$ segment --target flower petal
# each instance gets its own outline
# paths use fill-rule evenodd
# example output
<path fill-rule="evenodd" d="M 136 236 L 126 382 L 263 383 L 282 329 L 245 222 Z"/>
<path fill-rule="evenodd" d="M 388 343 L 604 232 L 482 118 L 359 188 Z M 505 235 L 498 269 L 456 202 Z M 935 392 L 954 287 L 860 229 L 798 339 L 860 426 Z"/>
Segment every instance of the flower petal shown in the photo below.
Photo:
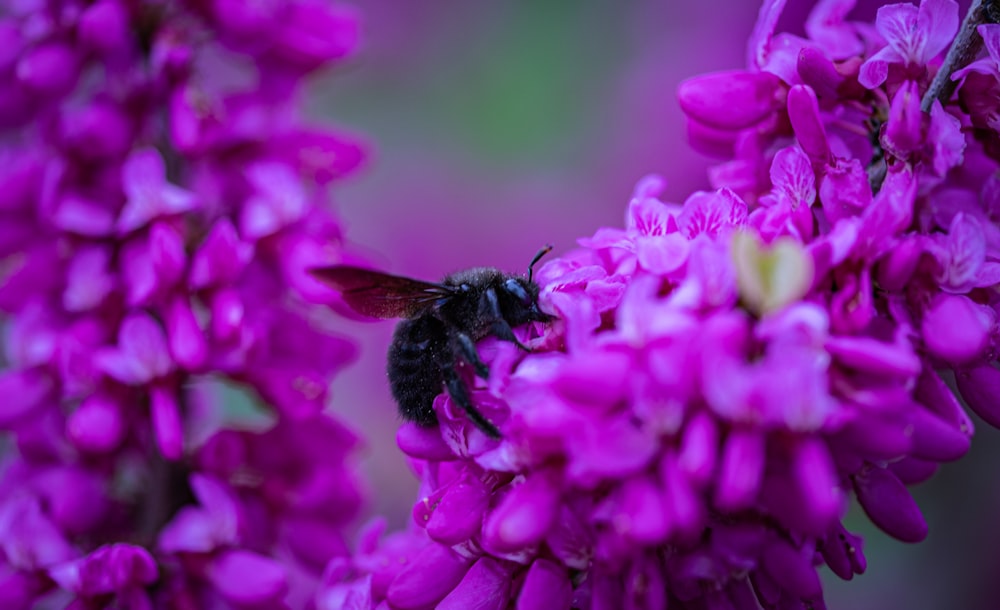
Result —
<path fill-rule="evenodd" d="M 898 478 L 885 468 L 873 466 L 854 476 L 854 486 L 860 504 L 873 523 L 888 534 L 901 541 L 913 543 L 922 541 L 927 536 L 928 530 L 926 522 L 914 500 Z"/>
<path fill-rule="evenodd" d="M 169 460 L 179 460 L 183 453 L 183 437 L 182 424 L 179 405 L 173 389 L 158 385 L 151 388 L 150 409 L 154 432 L 158 447 L 165 458 Z"/>
<path fill-rule="evenodd" d="M 776 538 L 765 548 L 762 556 L 763 564 L 769 575 L 787 591 L 797 598 L 806 599 L 812 599 L 820 597 L 822 593 L 820 580 L 812 561 L 813 554 L 811 550 L 807 548 L 797 549 L 787 542 Z"/>
<path fill-rule="evenodd" d="M 917 61 L 921 63 L 927 63 L 947 48 L 952 42 L 959 28 L 959 5 L 953 0 L 921 0 L 917 16 L 918 25 L 924 33 L 924 41 L 921 55 Z"/>
<path fill-rule="evenodd" d="M 207 575 L 213 586 L 226 600 L 237 604 L 252 605 L 275 604 L 286 594 L 289 585 L 285 567 L 275 560 L 252 552 L 241 550 L 228 550 L 221 553 L 213 559 L 208 568 Z"/>
<path fill-rule="evenodd" d="M 803 85 L 796 85 L 789 90 L 787 101 L 788 116 L 800 146 L 814 163 L 827 164 L 831 161 L 831 152 L 825 128 L 819 113 L 818 101 L 815 93 L 810 87 Z"/>
<path fill-rule="evenodd" d="M 923 144 L 922 123 L 923 114 L 920 108 L 920 96 L 917 83 L 913 81 L 907 81 L 897 89 L 890 106 L 889 115 L 882 138 L 882 142 L 887 151 L 900 158 L 905 158 Z"/>
<path fill-rule="evenodd" d="M 125 434 L 125 424 L 119 403 L 109 396 L 97 394 L 87 397 L 67 419 L 66 434 L 76 447 L 86 451 L 102 453 L 115 449 L 123 439 Z"/>
<path fill-rule="evenodd" d="M 678 100 L 684 113 L 699 123 L 718 129 L 735 130 L 746 128 L 758 123 L 780 107 L 778 93 L 781 83 L 777 77 L 768 72 L 729 71 L 703 75 L 684 81 L 678 89 Z M 741 100 L 738 105 L 730 102 L 735 99 Z"/>
<path fill-rule="evenodd" d="M 196 371 L 202 367 L 208 358 L 208 346 L 204 334 L 200 328 L 191 306 L 186 297 L 178 296 L 173 299 L 168 306 L 165 319 L 169 341 L 170 354 L 175 362 L 189 371 Z"/>
<path fill-rule="evenodd" d="M 956 384 L 961 395 L 970 408 L 992 426 L 1000 428 L 1000 371 L 988 364 L 987 364 L 980 366 L 956 372 Z"/>
<path fill-rule="evenodd" d="M 119 330 L 119 348 L 123 357 L 132 358 L 140 367 L 147 380 L 163 376 L 170 372 L 173 366 L 169 353 L 167 342 L 162 327 L 148 314 L 140 312 L 135 312 L 126 317 Z"/>
<path fill-rule="evenodd" d="M 526 574 L 516 603 L 515 610 L 558 610 L 571 607 L 572 586 L 569 577 L 565 569 L 554 562 L 543 559 L 538 559 L 532 563 Z"/>
<path fill-rule="evenodd" d="M 483 528 L 484 544 L 502 551 L 515 551 L 539 542 L 546 536 L 556 517 L 561 493 L 561 486 L 543 471 L 530 474 L 520 485 L 513 486 L 500 503 L 489 515 L 485 521 Z"/>
<path fill-rule="evenodd" d="M 432 543 L 421 551 L 396 576 L 389 587 L 387 598 L 392 607 L 401 610 L 421 610 L 434 605 L 455 589 L 469 570 L 470 562 L 447 547 L 436 543 Z"/>
<path fill-rule="evenodd" d="M 456 588 L 436 606 L 436 610 L 502 610 L 506 608 L 510 596 L 511 576 L 511 570 L 496 560 L 488 557 L 484 557 L 476 562 L 468 571 Z"/>
<path fill-rule="evenodd" d="M 725 511 L 736 511 L 752 505 L 760 488 L 764 467 L 766 442 L 763 434 L 754 430 L 734 430 L 725 441 L 720 466 L 720 470 L 715 491 L 715 505 Z"/>
<path fill-rule="evenodd" d="M 478 477 L 466 473 L 446 489 L 424 525 L 431 538 L 444 544 L 455 545 L 468 540 L 480 532 L 483 527 L 484 517 L 490 502 L 490 491 Z"/>
<path fill-rule="evenodd" d="M 967 297 L 958 295 L 938 294 L 932 301 L 924 315 L 921 325 L 921 335 L 930 353 L 950 363 L 961 364 L 977 359 L 983 354 L 997 325 L 996 312 L 991 308 L 977 304 Z"/>

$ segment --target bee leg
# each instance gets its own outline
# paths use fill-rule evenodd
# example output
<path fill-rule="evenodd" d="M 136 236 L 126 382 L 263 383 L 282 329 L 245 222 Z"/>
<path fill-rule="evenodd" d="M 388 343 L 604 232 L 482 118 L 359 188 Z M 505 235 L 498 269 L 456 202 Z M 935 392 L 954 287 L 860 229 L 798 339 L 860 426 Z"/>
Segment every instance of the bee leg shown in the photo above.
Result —
<path fill-rule="evenodd" d="M 491 289 L 486 292 L 486 296 L 493 321 L 491 325 L 491 333 L 499 339 L 513 343 L 522 350 L 529 352 L 532 350 L 518 340 L 506 319 L 504 319 L 499 309 L 499 305 L 495 291 Z"/>
<path fill-rule="evenodd" d="M 444 372 L 445 376 L 446 388 L 453 401 L 465 411 L 471 421 L 482 431 L 491 438 L 498 439 L 502 437 L 498 428 L 478 411 L 472 403 L 465 385 L 462 380 L 453 368 L 447 367 Z"/>
<path fill-rule="evenodd" d="M 489 375 L 489 368 L 480 358 L 472 340 L 467 334 L 459 332 L 455 334 L 454 340 L 457 345 L 457 352 L 465 361 L 473 366 L 476 375 L 483 379 L 488 379 Z"/>
<path fill-rule="evenodd" d="M 507 321 L 501 318 L 501 319 L 494 321 L 491 327 L 492 334 L 499 339 L 513 343 L 521 349 L 528 352 L 533 351 L 529 347 L 520 342 L 514 334 L 510 326 Z"/>

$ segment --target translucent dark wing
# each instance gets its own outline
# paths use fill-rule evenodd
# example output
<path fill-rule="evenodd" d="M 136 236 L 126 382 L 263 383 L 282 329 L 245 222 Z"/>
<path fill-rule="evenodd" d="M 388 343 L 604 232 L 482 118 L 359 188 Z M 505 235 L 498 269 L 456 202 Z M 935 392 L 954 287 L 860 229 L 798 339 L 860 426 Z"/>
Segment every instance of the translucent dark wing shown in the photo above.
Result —
<path fill-rule="evenodd" d="M 347 265 L 335 265 L 330 267 L 314 268 L 309 271 L 314 277 L 341 292 L 343 299 L 349 306 L 360 314 L 380 318 L 404 318 L 411 317 L 434 303 L 438 299 L 449 296 L 453 291 L 449 287 Z"/>

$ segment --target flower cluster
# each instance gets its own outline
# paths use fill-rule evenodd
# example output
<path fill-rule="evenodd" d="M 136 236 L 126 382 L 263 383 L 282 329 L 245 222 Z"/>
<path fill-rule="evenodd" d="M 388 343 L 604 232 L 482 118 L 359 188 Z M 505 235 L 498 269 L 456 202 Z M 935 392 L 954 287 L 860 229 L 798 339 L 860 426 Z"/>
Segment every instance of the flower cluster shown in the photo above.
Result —
<path fill-rule="evenodd" d="M 304 123 L 298 109 L 304 77 L 349 55 L 357 45 L 359 22 L 352 11 L 317 0 L 280 2 L 119 0 L 5 2 L 0 15 L 0 307 L 7 316 L 0 373 L 0 427 L 5 431 L 0 474 L 0 607 L 187 608 L 302 605 L 330 557 L 347 552 L 340 536 L 362 501 L 351 460 L 356 438 L 322 411 L 331 377 L 353 356 L 353 345 L 329 331 L 310 306 L 326 297 L 305 269 L 344 258 L 341 228 L 326 206 L 331 183 L 360 165 L 362 145 L 339 131 Z M 250 428 L 223 403 L 222 386 L 243 388 L 270 416 L 269 426 Z"/>
<path fill-rule="evenodd" d="M 928 528 L 907 488 L 968 451 L 974 426 L 947 382 L 953 380 L 969 406 L 991 423 L 1000 424 L 996 360 L 1000 243 L 997 229 L 1000 26 L 980 26 L 990 56 L 961 70 L 940 60 L 958 31 L 958 5 L 950 0 L 884 6 L 873 26 L 846 20 L 853 0 L 820 1 L 806 24 L 807 38 L 774 32 L 784 1 L 766 1 L 749 45 L 749 69 L 699 77 L 682 84 L 679 94 L 695 146 L 728 159 L 711 171 L 713 191 L 694 193 L 681 204 L 660 201 L 661 179 L 643 179 L 628 206 L 625 229 L 604 228 L 538 272 L 543 307 L 559 317 L 555 323 L 518 329 L 531 354 L 492 339 L 479 344 L 492 376 L 474 386 L 473 403 L 504 432 L 499 441 L 482 434 L 444 394 L 435 402 L 439 428 L 404 425 L 397 438 L 422 480 L 411 529 L 378 542 L 377 528 L 366 534 L 354 559 L 332 561 L 317 603 L 321 608 L 490 609 L 823 608 L 819 565 L 848 580 L 866 568 L 861 539 L 840 523 L 853 495 L 876 526 L 901 541 L 918 542 Z M 937 73 L 961 83 L 956 96 L 927 94 Z"/>

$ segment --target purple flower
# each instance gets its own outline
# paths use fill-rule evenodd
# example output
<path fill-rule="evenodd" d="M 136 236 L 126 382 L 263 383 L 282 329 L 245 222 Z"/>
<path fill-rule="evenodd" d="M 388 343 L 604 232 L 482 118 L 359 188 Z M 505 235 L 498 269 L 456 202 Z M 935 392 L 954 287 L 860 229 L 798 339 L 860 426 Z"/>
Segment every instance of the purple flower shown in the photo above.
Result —
<path fill-rule="evenodd" d="M 23 53 L 15 67 L 15 73 L 18 83 L 34 93 L 60 95 L 68 93 L 75 86 L 79 73 L 78 58 L 69 44 L 53 41 L 38 45 Z"/>
<path fill-rule="evenodd" d="M 58 566 L 50 571 L 51 576 L 62 588 L 83 598 L 94 597 L 110 594 L 118 595 L 121 600 L 137 604 L 141 598 L 146 606 L 150 604 L 144 589 L 159 579 L 157 566 L 149 552 L 142 548 L 127 544 L 114 544 L 98 548 L 86 557 Z"/>
<path fill-rule="evenodd" d="M 986 260 L 986 251 L 985 238 L 980 223 L 972 217 L 959 212 L 953 219 L 946 235 L 938 234 L 933 247 L 932 252 L 937 260 L 939 269 L 935 278 L 946 292 L 964 293 L 976 287 L 991 286 L 1000 282 L 1000 263 Z"/>
<path fill-rule="evenodd" d="M 173 367 L 163 330 L 149 315 L 142 313 L 135 313 L 126 318 L 120 326 L 117 347 L 104 350 L 97 357 L 97 366 L 109 376 L 126 384 L 144 384 L 167 375 Z"/>
<path fill-rule="evenodd" d="M 240 233 L 246 239 L 255 240 L 273 233 L 285 226 L 298 220 L 305 214 L 308 203 L 300 181 L 290 167 L 279 164 L 263 163 L 247 168 L 246 172 L 248 180 L 255 193 L 249 197 L 243 208 L 240 223 Z"/>
<path fill-rule="evenodd" d="M 905 158 L 921 145 L 922 135 L 922 114 L 920 110 L 920 102 L 917 84 L 913 81 L 906 81 L 897 90 L 890 107 L 890 113 L 882 143 L 896 157 Z"/>
<path fill-rule="evenodd" d="M 769 72 L 720 72 L 695 78 L 682 83 L 678 91 L 678 98 L 682 108 L 689 117 L 709 127 L 728 130 L 748 127 L 759 123 L 780 107 L 780 80 Z M 741 104 L 726 103 L 734 97 L 744 100 Z"/>
<path fill-rule="evenodd" d="M 876 27 L 887 43 L 882 49 L 867 59 L 860 69 L 859 82 L 869 89 L 876 88 L 889 78 L 891 66 L 897 66 L 905 71 L 920 70 L 916 76 L 921 76 L 926 65 L 949 45 L 958 28 L 958 5 L 952 0 L 921 0 L 919 8 L 909 4 L 894 4 L 879 8 L 876 20 Z"/>
<path fill-rule="evenodd" d="M 814 163 L 819 164 L 829 163 L 831 154 L 828 136 L 820 115 L 817 97 L 813 90 L 809 87 L 804 85 L 795 85 L 788 92 L 788 117 L 800 145 Z"/>
<path fill-rule="evenodd" d="M 216 222 L 192 259 L 189 280 L 193 288 L 201 289 L 214 285 L 225 286 L 233 283 L 238 279 L 253 255 L 253 246 L 240 240 L 232 223 L 224 217 Z"/>
<path fill-rule="evenodd" d="M 110 395 L 95 394 L 83 400 L 66 422 L 66 434 L 69 441 L 82 451 L 100 453 L 114 450 L 118 447 L 125 435 L 125 423 L 121 401 Z"/>
<path fill-rule="evenodd" d="M 997 314 L 994 309 L 974 303 L 968 297 L 944 294 L 939 294 L 924 313 L 921 328 L 921 334 L 930 353 L 950 363 L 961 363 L 980 359 L 989 345 L 991 335 L 995 332 L 997 321 Z"/>
<path fill-rule="evenodd" d="M 118 0 L 99 0 L 85 9 L 80 16 L 77 25 L 79 35 L 82 43 L 102 53 L 109 54 L 126 49 L 129 44 L 129 18 L 126 7 Z"/>
<path fill-rule="evenodd" d="M 47 569 L 72 558 L 75 553 L 61 531 L 43 511 L 39 499 L 29 496 L 7 498 L 0 513 L 0 529 L 3 533 L 3 548 L 6 562 L 11 568 L 28 572 Z"/>
<path fill-rule="evenodd" d="M 856 31 L 856 25 L 846 22 L 846 18 L 855 5 L 855 0 L 823 0 L 817 4 L 806 20 L 805 27 L 810 39 L 820 48 L 834 60 L 846 59 L 859 54 L 863 51 L 863 45 Z"/>
<path fill-rule="evenodd" d="M 178 214 L 189 211 L 196 205 L 192 193 L 166 182 L 164 162 L 159 153 L 151 149 L 144 149 L 133 152 L 125 162 L 122 168 L 122 183 L 126 198 L 126 203 L 118 218 L 117 227 L 119 231 L 125 233 L 141 227 L 157 217 Z"/>
<path fill-rule="evenodd" d="M 783 234 L 792 236 L 803 241 L 811 237 L 814 230 L 811 207 L 816 199 L 816 180 L 808 158 L 799 148 L 786 148 L 776 154 L 771 166 L 771 181 L 774 186 L 773 192 L 760 198 L 760 206 L 749 219 L 750 224 L 756 226 L 765 239 L 771 239 Z"/>

